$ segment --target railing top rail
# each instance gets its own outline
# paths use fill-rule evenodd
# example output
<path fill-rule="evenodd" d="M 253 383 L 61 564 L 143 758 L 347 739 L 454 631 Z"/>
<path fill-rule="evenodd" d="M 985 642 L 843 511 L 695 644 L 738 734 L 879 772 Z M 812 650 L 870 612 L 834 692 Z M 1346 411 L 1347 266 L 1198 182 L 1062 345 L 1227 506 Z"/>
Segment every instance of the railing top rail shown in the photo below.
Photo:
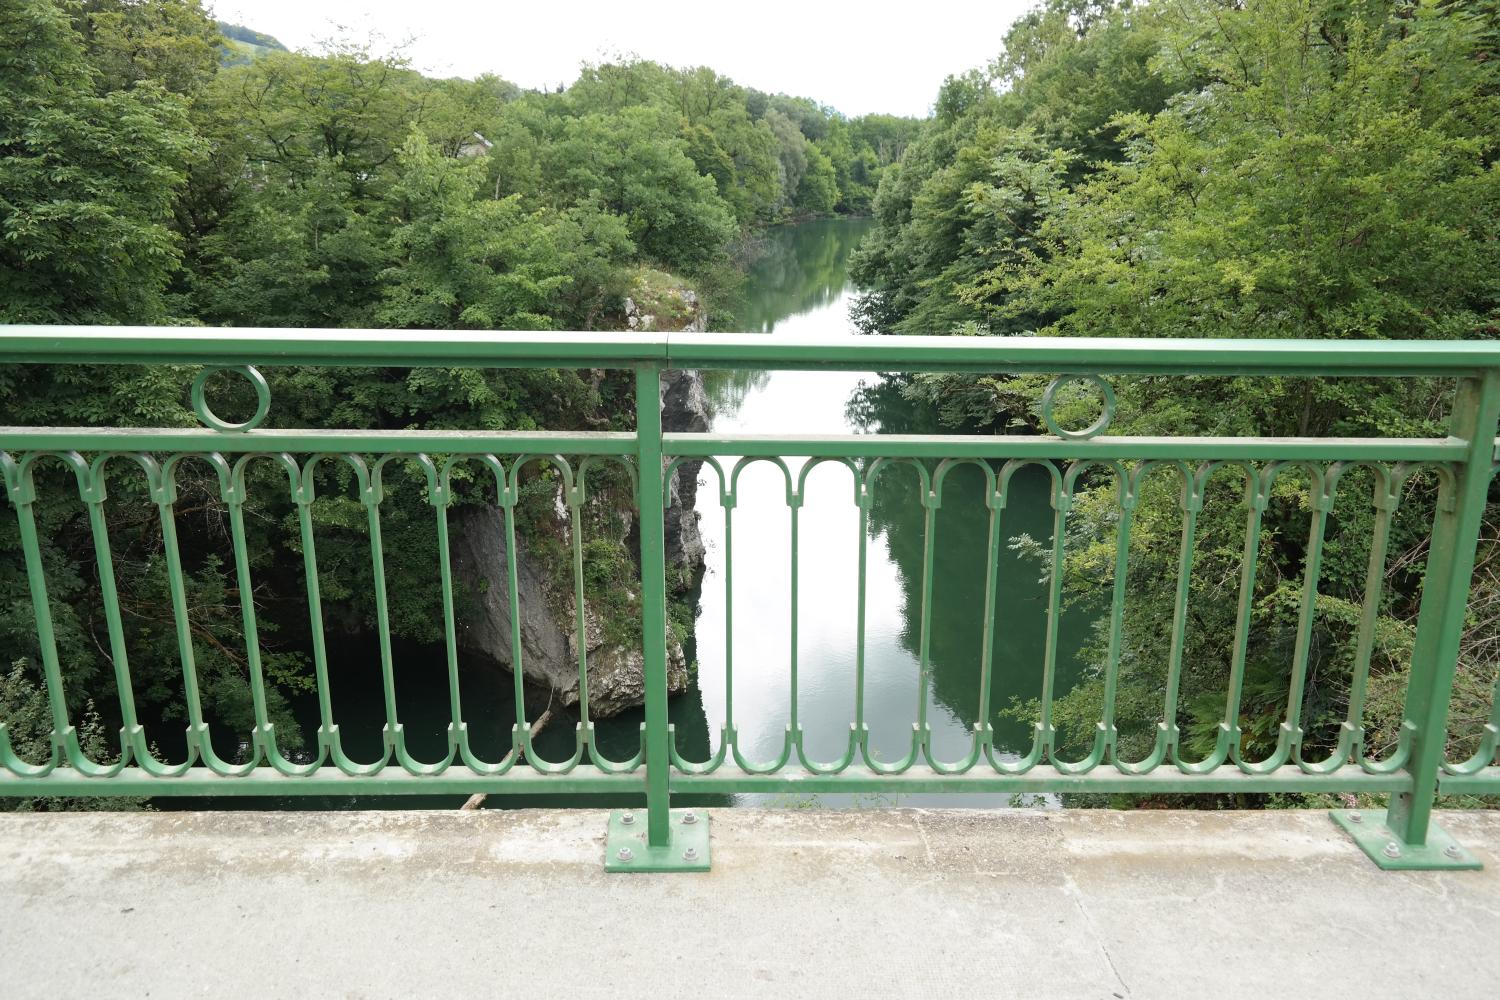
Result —
<path fill-rule="evenodd" d="M 836 338 L 774 337 L 752 334 L 671 334 L 667 345 L 672 366 L 686 368 L 834 368 L 902 371 L 953 370 L 1060 373 L 1391 375 L 1454 375 L 1500 366 L 1500 342 L 1456 341 L 1359 341 L 1260 339 L 1031 337 L 1027 336 L 873 336 Z"/>
<path fill-rule="evenodd" d="M 888 336 L 834 337 L 769 336 L 761 334 L 628 333 L 163 327 L 0 326 L 0 363 L 138 363 L 504 367 L 627 367 L 643 362 L 681 368 L 738 368 L 920 371 L 1093 372 L 1165 374 L 1236 374 L 1428 376 L 1465 374 L 1500 366 L 1500 341 L 1349 341 L 1269 339 L 1105 338 Z"/>

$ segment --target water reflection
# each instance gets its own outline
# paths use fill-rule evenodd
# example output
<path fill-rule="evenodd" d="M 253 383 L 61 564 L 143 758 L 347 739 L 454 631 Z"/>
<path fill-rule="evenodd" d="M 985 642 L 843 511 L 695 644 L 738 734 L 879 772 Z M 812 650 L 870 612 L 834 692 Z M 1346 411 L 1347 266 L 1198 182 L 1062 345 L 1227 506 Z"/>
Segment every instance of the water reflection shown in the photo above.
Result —
<path fill-rule="evenodd" d="M 954 761 L 966 756 L 979 717 L 989 511 L 984 504 L 985 476 L 979 468 L 963 466 L 948 475 L 934 520 L 932 586 L 927 635 L 929 682 L 922 683 L 921 666 L 925 520 L 920 475 L 911 467 L 892 466 L 879 474 L 866 533 L 861 534 L 851 470 L 833 462 L 811 470 L 798 520 L 799 593 L 795 649 L 792 642 L 791 513 L 787 503 L 788 475 L 770 463 L 755 463 L 739 479 L 733 518 L 732 602 L 725 602 L 728 550 L 718 474 L 705 466 L 697 500 L 709 553 L 696 633 L 700 696 L 709 733 L 700 760 L 716 752 L 731 707 L 742 754 L 754 762 L 779 758 L 793 711 L 791 676 L 794 655 L 798 682 L 795 708 L 809 756 L 824 762 L 842 758 L 855 717 L 859 551 L 865 550 L 864 711 L 873 746 L 881 760 L 901 760 L 910 750 L 912 725 L 925 713 L 937 755 Z M 904 433 L 936 430 L 891 387 L 871 373 L 819 372 L 729 373 L 710 384 L 717 407 L 714 431 L 767 434 Z M 747 327 L 774 336 L 855 334 L 847 318 L 853 292 L 844 266 L 864 223 L 830 222 L 786 227 L 770 236 L 777 249 L 752 273 Z M 1047 608 L 1039 567 L 1002 546 L 997 578 L 993 685 L 988 714 L 1000 747 L 1009 752 L 1030 748 L 1030 723 L 1003 710 L 1039 695 Z M 1046 543 L 1052 536 L 1048 476 L 1038 468 L 1017 473 L 1001 529 L 1003 538 L 1024 534 Z M 1078 673 L 1077 652 L 1084 630 L 1065 619 L 1059 658 L 1058 690 L 1068 690 Z M 1003 796 L 908 796 L 908 804 L 1003 804 Z M 740 796 L 742 802 L 788 802 L 784 796 Z M 848 804 L 851 797 L 824 795 L 822 804 Z M 787 459 L 793 482 L 805 460 Z M 732 657 L 732 685 L 724 669 Z"/>

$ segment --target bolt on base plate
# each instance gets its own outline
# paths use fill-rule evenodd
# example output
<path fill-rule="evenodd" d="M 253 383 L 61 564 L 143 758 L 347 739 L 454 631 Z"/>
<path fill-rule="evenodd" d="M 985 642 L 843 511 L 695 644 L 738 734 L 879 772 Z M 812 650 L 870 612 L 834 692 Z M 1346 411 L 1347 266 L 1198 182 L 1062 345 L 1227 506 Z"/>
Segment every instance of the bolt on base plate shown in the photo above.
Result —
<path fill-rule="evenodd" d="M 706 872 L 710 870 L 709 818 L 706 811 L 699 809 L 670 809 L 670 840 L 667 846 L 648 846 L 648 821 L 646 809 L 610 811 L 605 848 L 605 871 L 611 872 Z"/>
<path fill-rule="evenodd" d="M 1426 845 L 1405 845 L 1385 826 L 1383 810 L 1332 810 L 1329 815 L 1336 824 L 1351 835 L 1357 845 L 1383 870 L 1477 870 L 1483 868 L 1480 860 L 1434 822 L 1429 825 Z"/>

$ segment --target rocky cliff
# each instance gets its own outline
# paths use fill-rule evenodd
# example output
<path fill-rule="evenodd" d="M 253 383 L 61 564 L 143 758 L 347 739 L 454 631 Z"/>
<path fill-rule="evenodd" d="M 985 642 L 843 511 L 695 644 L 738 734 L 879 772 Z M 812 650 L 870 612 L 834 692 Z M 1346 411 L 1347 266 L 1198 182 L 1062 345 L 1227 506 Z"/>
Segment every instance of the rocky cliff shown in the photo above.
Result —
<path fill-rule="evenodd" d="M 513 669 L 512 634 L 503 512 L 496 507 L 470 506 L 455 509 L 452 520 L 452 568 L 464 613 L 460 615 L 458 642 L 467 659 Z M 548 582 L 556 578 L 526 539 L 519 539 L 517 556 L 522 668 L 528 683 L 548 693 L 553 704 L 574 705 L 579 699 L 576 611 L 571 586 L 560 588 Z M 636 644 L 611 643 L 595 609 L 586 605 L 584 636 L 588 666 L 590 714 L 598 719 L 644 702 L 643 656 Z M 695 505 L 700 461 L 681 465 L 669 485 L 664 531 L 668 593 L 681 596 L 695 587 L 703 575 L 705 552 Z M 631 329 L 703 330 L 706 326 L 702 304 L 691 290 L 658 272 L 642 272 L 624 302 L 624 324 Z M 711 413 L 701 378 L 698 372 L 670 371 L 660 380 L 663 429 L 672 432 L 704 432 L 711 427 Z M 668 635 L 668 686 L 671 693 L 685 691 L 689 682 L 689 670 L 680 640 Z M 625 548 L 638 552 L 638 532 L 633 509 L 617 512 L 625 526 Z M 566 537 L 568 526 L 560 513 L 556 528 L 559 537 Z"/>
<path fill-rule="evenodd" d="M 453 571 L 462 604 L 457 642 L 467 658 L 513 670 L 512 630 L 503 511 L 497 508 L 471 505 L 454 512 L 451 551 Z M 525 543 L 519 540 L 517 557 L 522 667 L 527 683 L 548 693 L 550 703 L 571 706 L 579 702 L 577 631 L 572 594 L 557 594 L 548 584 L 548 575 Z M 590 713 L 594 718 L 607 717 L 644 701 L 643 657 L 639 648 L 609 643 L 597 615 L 586 604 L 584 632 L 588 666 Z M 668 686 L 671 694 L 686 690 L 690 675 L 681 643 L 668 638 Z"/>

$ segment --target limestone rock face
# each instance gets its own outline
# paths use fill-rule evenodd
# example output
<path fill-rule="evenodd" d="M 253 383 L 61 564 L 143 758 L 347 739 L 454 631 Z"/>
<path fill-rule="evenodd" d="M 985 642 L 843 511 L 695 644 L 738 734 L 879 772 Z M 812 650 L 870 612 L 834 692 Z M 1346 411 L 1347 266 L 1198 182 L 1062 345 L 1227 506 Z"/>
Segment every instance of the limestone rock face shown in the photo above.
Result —
<path fill-rule="evenodd" d="M 452 512 L 451 545 L 455 583 L 460 593 L 459 646 L 467 657 L 511 669 L 513 659 L 503 511 L 492 507 L 463 507 Z M 554 702 L 572 706 L 579 701 L 577 630 L 573 593 L 551 593 L 546 572 L 520 539 L 517 547 L 523 671 L 526 681 L 551 693 Z M 706 551 L 695 506 L 701 461 L 680 465 L 668 487 L 664 529 L 667 586 L 670 593 L 680 594 L 696 588 L 704 572 Z M 603 627 L 592 607 L 584 612 L 591 717 L 605 717 L 644 702 L 643 659 L 639 649 L 606 642 Z M 664 272 L 643 270 L 634 278 L 623 304 L 625 326 L 632 330 L 701 332 L 707 329 L 707 314 L 697 293 Z M 667 371 L 661 381 L 662 426 L 668 432 L 704 433 L 711 428 L 711 406 L 698 371 Z M 668 692 L 686 691 L 690 674 L 681 644 L 668 637 Z M 632 509 L 617 512 L 627 525 L 627 547 L 638 547 L 639 527 Z"/>
<path fill-rule="evenodd" d="M 585 638 L 588 656 L 590 714 L 593 718 L 611 716 L 624 710 L 644 703 L 644 658 L 639 648 L 607 644 L 603 641 L 602 628 L 591 610 L 585 607 Z M 687 689 L 689 680 L 686 658 L 681 644 L 669 638 L 667 653 L 668 693 L 679 693 Z M 569 662 L 574 665 L 571 690 L 565 695 L 568 705 L 577 702 L 577 642 L 576 629 L 567 636 Z"/>
<path fill-rule="evenodd" d="M 513 668 L 512 634 L 507 565 L 507 548 L 502 509 L 495 507 L 467 506 L 451 510 L 450 548 L 453 576 L 461 598 L 456 624 L 459 649 L 509 669 Z M 523 667 L 527 681 L 553 688 L 566 683 L 567 640 L 548 599 L 543 576 L 523 545 L 518 545 L 518 575 Z"/>
<path fill-rule="evenodd" d="M 671 274 L 642 268 L 632 279 L 629 294 L 623 299 L 623 313 L 626 328 L 633 331 L 648 332 L 660 331 L 703 332 L 707 329 L 706 312 L 698 295 Z"/>
<path fill-rule="evenodd" d="M 499 508 L 474 506 L 454 510 L 451 537 L 452 567 L 459 600 L 458 643 L 466 657 L 513 670 L 512 635 L 503 513 Z M 571 593 L 562 598 L 550 592 L 541 571 L 523 543 L 518 543 L 517 561 L 523 671 L 526 682 L 549 692 L 553 700 L 567 707 L 579 703 L 579 685 L 576 616 Z M 644 702 L 643 656 L 638 648 L 609 644 L 595 612 L 586 605 L 584 634 L 588 657 L 590 716 L 604 718 Z M 682 645 L 668 638 L 668 693 L 680 693 L 688 688 L 689 674 Z"/>
<path fill-rule="evenodd" d="M 704 571 L 706 551 L 699 524 L 702 515 L 695 509 L 698 478 L 703 462 L 695 461 L 679 465 L 670 483 L 664 530 L 665 556 L 670 587 L 681 590 L 690 589 L 700 581 Z M 710 404 L 699 371 L 673 371 L 665 372 L 662 381 L 662 420 L 664 431 L 702 433 L 711 428 Z"/>

